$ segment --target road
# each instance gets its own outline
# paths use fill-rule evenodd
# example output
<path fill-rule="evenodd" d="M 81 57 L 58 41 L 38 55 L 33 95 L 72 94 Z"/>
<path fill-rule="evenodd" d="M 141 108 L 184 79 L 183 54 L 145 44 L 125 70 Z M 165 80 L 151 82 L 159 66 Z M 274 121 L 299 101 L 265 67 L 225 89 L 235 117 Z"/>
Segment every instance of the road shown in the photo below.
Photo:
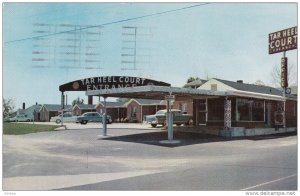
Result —
<path fill-rule="evenodd" d="M 178 132 L 174 135 L 175 139 L 179 139 L 182 143 L 174 145 L 161 144 L 160 141 L 167 138 L 167 133 L 162 130 L 138 126 L 130 129 L 128 123 L 125 128 L 117 127 L 109 127 L 108 138 L 98 138 L 102 131 L 97 128 L 86 128 L 63 130 L 55 132 L 46 132 L 15 136 L 3 135 L 3 190 L 10 190 L 138 190 L 188 190 L 207 191 L 211 190 L 220 191 L 228 190 L 237 191 L 242 190 L 246 191 L 259 190 L 297 190 L 297 136 L 293 135 L 260 137 L 228 140 L 212 136 L 202 135 L 194 133 Z"/>

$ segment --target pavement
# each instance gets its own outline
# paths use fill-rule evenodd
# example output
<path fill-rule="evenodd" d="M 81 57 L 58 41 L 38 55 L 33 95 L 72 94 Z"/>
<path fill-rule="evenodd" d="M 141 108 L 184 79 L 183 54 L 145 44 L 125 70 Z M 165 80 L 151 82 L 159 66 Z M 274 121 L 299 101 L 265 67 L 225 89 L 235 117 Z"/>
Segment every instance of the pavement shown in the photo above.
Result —
<path fill-rule="evenodd" d="M 99 137 L 102 132 L 100 128 L 101 124 L 94 123 L 83 125 L 70 123 L 66 124 L 68 129 L 51 132 L 44 132 L 21 135 L 3 135 L 3 190 L 8 191 L 33 190 L 166 190 L 227 191 L 280 190 L 297 190 L 297 136 L 289 134 L 235 139 L 230 140 L 206 134 L 201 134 L 179 131 L 174 133 L 174 139 L 180 140 L 180 143 L 172 144 L 164 144 L 159 141 L 168 139 L 166 131 L 143 124 L 108 124 L 108 137 Z"/>

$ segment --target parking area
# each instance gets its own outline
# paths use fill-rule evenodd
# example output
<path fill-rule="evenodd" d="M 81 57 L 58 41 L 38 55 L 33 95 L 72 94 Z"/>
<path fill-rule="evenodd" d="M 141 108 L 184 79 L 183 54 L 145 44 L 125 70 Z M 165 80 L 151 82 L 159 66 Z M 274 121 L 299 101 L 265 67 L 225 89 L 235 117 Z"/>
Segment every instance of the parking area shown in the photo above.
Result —
<path fill-rule="evenodd" d="M 169 146 L 163 145 L 159 141 L 167 138 L 167 132 L 159 128 L 153 128 L 146 124 L 108 124 L 108 137 L 100 139 L 102 124 L 92 123 L 87 125 L 73 124 L 67 125 L 68 129 L 52 132 L 45 132 L 15 136 L 11 135 L 3 135 L 3 190 L 10 190 L 153 190 L 282 190 L 297 190 L 297 135 L 284 135 L 250 138 L 243 138 L 236 140 L 229 140 L 205 134 L 199 134 L 192 132 L 175 131 L 174 138 L 180 140 L 181 144 Z"/>

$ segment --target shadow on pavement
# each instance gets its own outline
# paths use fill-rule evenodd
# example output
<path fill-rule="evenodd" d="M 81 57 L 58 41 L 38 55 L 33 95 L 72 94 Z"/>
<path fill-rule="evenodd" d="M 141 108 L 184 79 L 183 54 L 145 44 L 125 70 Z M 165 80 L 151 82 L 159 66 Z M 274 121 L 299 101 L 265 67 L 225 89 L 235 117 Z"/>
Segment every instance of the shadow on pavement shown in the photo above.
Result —
<path fill-rule="evenodd" d="M 174 140 L 180 140 L 180 143 L 169 144 L 167 143 L 161 143 L 161 141 L 164 141 L 168 139 L 168 135 L 167 131 L 161 131 L 159 132 L 153 132 L 136 134 L 120 136 L 105 138 L 101 139 L 104 140 L 108 140 L 119 141 L 137 143 L 153 145 L 161 146 L 166 147 L 176 147 L 190 145 L 211 142 L 224 141 L 228 140 L 228 139 L 217 136 L 206 134 L 195 133 L 189 132 L 174 132 Z"/>
<path fill-rule="evenodd" d="M 295 132 L 285 133 L 273 135 L 252 136 L 250 137 L 227 138 L 214 135 L 202 133 L 188 132 L 174 131 L 174 140 L 179 140 L 181 143 L 175 143 L 171 144 L 165 143 L 160 142 L 167 140 L 168 136 L 167 131 L 161 131 L 159 132 L 154 132 L 135 134 L 128 135 L 103 138 L 100 140 L 107 140 L 127 142 L 144 144 L 160 146 L 165 147 L 177 147 L 197 144 L 215 142 L 229 141 L 238 140 L 259 140 L 274 139 L 291 136 L 298 134 Z"/>

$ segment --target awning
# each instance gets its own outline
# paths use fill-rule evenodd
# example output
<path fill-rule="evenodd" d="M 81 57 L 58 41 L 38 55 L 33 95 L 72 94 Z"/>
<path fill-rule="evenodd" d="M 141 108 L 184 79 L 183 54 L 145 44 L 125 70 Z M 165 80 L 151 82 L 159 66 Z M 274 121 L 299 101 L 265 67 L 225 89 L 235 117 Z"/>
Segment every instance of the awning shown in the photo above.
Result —
<path fill-rule="evenodd" d="M 222 91 L 217 91 L 205 90 L 193 89 L 176 87 L 156 86 L 150 85 L 148 86 L 128 87 L 124 88 L 106 89 L 86 91 L 86 95 L 91 96 L 98 96 L 113 97 L 132 98 L 155 99 L 164 99 L 166 95 L 175 95 L 176 99 L 185 98 L 189 98 L 198 99 L 210 97 L 226 96 L 226 93 Z"/>

